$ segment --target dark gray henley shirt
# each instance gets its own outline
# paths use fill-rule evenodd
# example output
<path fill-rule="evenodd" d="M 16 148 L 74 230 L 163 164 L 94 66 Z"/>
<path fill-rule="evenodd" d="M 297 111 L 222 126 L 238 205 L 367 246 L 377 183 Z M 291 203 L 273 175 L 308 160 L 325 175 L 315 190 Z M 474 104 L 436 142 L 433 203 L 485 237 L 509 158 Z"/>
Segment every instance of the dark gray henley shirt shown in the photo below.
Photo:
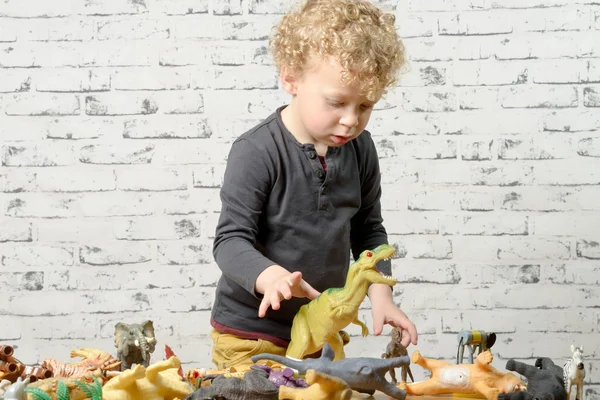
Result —
<path fill-rule="evenodd" d="M 258 125 L 236 139 L 231 147 L 221 190 L 222 209 L 216 230 L 213 253 L 222 275 L 218 283 L 211 318 L 221 325 L 246 332 L 265 334 L 289 341 L 292 321 L 299 308 L 310 300 L 297 298 L 282 301 L 280 310 L 269 309 L 265 318 L 257 317 L 261 296 L 253 290 L 258 275 L 270 265 L 277 264 L 291 271 L 300 271 L 306 281 L 319 291 L 344 285 L 350 261 L 350 249 L 356 260 L 362 251 L 387 243 L 387 235 L 382 222 L 380 202 L 381 193 L 379 164 L 376 149 L 369 132 L 365 131 L 357 138 L 339 147 L 328 147 L 325 160 L 327 167 L 326 173 L 312 144 L 300 144 L 284 125 L 280 115 L 284 105 Z M 391 262 L 381 261 L 377 267 L 387 275 L 391 274 Z"/>

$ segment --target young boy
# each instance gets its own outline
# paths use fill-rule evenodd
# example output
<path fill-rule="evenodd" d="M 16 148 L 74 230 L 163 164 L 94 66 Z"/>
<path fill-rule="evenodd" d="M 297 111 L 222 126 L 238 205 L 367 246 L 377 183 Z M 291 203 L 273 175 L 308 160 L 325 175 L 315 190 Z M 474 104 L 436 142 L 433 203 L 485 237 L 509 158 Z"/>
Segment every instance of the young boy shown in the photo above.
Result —
<path fill-rule="evenodd" d="M 364 130 L 375 104 L 396 80 L 396 75 L 405 61 L 402 42 L 397 38 L 394 15 L 384 13 L 365 0 L 309 0 L 300 10 L 286 15 L 276 30 L 270 44 L 283 87 L 291 96 L 291 104 L 281 107 L 261 123 L 235 140 L 231 149 L 221 191 L 222 208 L 214 242 L 214 256 L 222 272 L 217 288 L 212 314 L 213 361 L 218 368 L 249 365 L 251 356 L 263 352 L 285 355 L 293 319 L 299 308 L 328 287 L 343 287 L 350 262 L 350 249 L 355 259 L 363 251 L 387 242 L 387 234 L 382 222 L 380 202 L 381 190 L 378 157 L 370 133 Z M 375 335 L 379 335 L 386 323 L 403 329 L 404 345 L 417 344 L 416 327 L 395 304 L 389 286 L 373 284 L 367 293 L 371 301 Z M 391 275 L 391 264 L 388 260 L 377 265 L 384 274 Z"/>

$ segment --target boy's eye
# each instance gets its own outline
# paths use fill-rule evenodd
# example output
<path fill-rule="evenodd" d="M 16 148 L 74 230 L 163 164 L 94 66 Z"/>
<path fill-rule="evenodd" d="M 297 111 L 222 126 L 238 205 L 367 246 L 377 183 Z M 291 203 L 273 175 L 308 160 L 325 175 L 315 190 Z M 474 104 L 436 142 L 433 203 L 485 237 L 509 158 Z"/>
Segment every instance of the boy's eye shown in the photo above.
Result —
<path fill-rule="evenodd" d="M 373 105 L 366 104 L 362 104 L 361 107 L 363 110 L 367 110 L 373 108 Z"/>
<path fill-rule="evenodd" d="M 330 106 L 335 107 L 337 108 L 345 106 L 344 105 L 344 103 L 340 102 L 330 101 L 328 102 Z"/>

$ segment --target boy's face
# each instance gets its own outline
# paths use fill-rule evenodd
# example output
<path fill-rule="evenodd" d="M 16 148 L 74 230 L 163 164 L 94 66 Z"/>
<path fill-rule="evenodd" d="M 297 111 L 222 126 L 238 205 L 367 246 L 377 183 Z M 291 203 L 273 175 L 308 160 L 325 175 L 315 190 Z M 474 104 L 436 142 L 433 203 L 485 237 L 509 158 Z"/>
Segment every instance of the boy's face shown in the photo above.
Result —
<path fill-rule="evenodd" d="M 284 89 L 294 97 L 289 111 L 293 114 L 292 119 L 292 126 L 288 127 L 297 138 L 304 143 L 314 143 L 317 148 L 321 145 L 337 147 L 344 144 L 360 135 L 368 123 L 373 107 L 377 101 L 370 101 L 364 96 L 358 94 L 358 89 L 353 86 L 348 86 L 341 82 L 341 73 L 343 69 L 340 64 L 331 57 L 325 60 L 313 58 L 303 76 L 297 77 L 292 74 L 282 74 L 282 81 Z"/>

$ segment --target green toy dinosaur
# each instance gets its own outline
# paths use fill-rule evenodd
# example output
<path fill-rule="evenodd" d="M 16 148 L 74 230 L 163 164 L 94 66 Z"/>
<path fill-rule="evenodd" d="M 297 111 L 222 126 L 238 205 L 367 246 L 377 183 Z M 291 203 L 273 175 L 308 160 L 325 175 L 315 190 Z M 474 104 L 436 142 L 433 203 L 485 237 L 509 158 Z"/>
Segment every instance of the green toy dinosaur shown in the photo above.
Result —
<path fill-rule="evenodd" d="M 376 266 L 379 261 L 391 258 L 396 250 L 393 246 L 384 244 L 372 250 L 363 251 L 358 259 L 349 268 L 346 280 L 345 286 L 341 288 L 330 288 L 323 292 L 316 298 L 302 306 L 294 318 L 291 330 L 291 341 L 287 350 L 286 356 L 295 359 L 301 359 L 322 349 L 326 342 L 330 344 L 335 354 L 334 360 L 344 359 L 343 339 L 339 331 L 352 323 L 361 326 L 363 336 L 367 336 L 369 332 L 368 327 L 358 319 L 358 310 L 367 293 L 370 283 L 385 284 L 393 286 L 397 283 L 396 279 L 390 276 L 385 276 L 377 270 Z"/>

